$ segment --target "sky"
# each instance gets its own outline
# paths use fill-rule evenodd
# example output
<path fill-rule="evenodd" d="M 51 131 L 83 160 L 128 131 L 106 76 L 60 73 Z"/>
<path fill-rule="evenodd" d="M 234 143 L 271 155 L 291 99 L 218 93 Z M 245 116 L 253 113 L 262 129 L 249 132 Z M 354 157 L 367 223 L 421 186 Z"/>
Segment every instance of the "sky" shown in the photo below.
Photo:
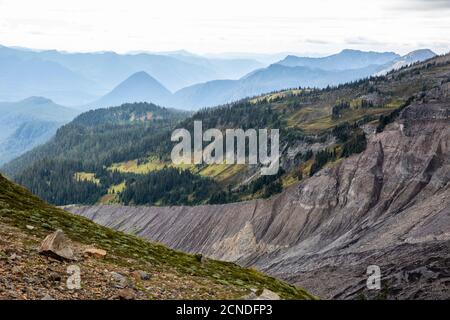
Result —
<path fill-rule="evenodd" d="M 312 1 L 294 0 L 176 0 L 129 0 L 125 1 L 105 0 L 0 0 L 0 45 L 17 46 L 39 49 L 55 49 L 73 52 L 114 51 L 121 53 L 137 51 L 159 52 L 184 49 L 199 54 L 230 52 L 265 53 L 287 52 L 314 55 L 323 55 L 337 52 L 345 48 L 380 51 L 394 51 L 401 54 L 420 48 L 429 48 L 438 53 L 450 52 L 450 0 L 316 0 Z"/>

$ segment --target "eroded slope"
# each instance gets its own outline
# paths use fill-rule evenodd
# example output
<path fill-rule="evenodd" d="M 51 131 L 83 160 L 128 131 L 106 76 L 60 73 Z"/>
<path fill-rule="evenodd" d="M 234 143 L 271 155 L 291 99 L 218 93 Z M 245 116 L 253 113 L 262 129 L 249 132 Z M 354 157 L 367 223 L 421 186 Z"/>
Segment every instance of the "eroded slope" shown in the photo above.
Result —
<path fill-rule="evenodd" d="M 70 211 L 84 216 L 101 224 L 167 244 L 171 247 L 189 252 L 199 252 L 216 258 L 234 261 L 247 266 L 254 266 L 274 275 L 305 286 L 314 293 L 325 297 L 350 298 L 382 296 L 392 298 L 449 298 L 450 188 L 450 106 L 448 98 L 449 91 L 446 85 L 432 95 L 405 108 L 397 121 L 388 125 L 383 132 L 370 134 L 366 151 L 327 167 L 306 180 L 267 200 L 258 200 L 232 204 L 189 207 L 130 207 L 114 206 L 70 207 Z M 370 292 L 365 288 L 366 269 L 371 263 L 381 266 L 384 291 Z"/>

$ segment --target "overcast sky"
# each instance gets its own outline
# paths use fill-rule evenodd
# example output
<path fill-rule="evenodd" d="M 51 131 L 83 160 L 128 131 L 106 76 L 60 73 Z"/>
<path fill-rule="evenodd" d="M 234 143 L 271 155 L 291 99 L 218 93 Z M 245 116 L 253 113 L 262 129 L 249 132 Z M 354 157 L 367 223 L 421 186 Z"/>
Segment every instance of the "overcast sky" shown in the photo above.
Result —
<path fill-rule="evenodd" d="M 110 50 L 118 52 L 141 51 L 166 51 L 182 49 L 198 53 L 239 52 L 260 52 L 264 53 L 289 52 L 316 54 L 326 54 L 339 51 L 344 48 L 384 51 L 395 51 L 402 54 L 418 48 L 430 48 L 439 53 L 450 52 L 450 0 L 328 0 L 305 1 L 301 0 L 176 0 L 128 0 L 124 1 L 104 0 L 0 0 L 0 45 L 21 46 L 39 49 L 54 49 L 70 51 L 95 51 Z"/>

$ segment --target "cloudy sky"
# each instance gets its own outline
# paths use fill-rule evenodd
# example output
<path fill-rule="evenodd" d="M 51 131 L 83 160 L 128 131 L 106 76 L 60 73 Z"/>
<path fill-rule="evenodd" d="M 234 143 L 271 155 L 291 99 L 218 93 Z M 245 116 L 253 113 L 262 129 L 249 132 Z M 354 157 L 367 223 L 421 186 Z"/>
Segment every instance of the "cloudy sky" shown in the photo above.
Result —
<path fill-rule="evenodd" d="M 310 54 L 326 54 L 336 52 L 344 48 L 367 50 L 406 52 L 419 48 L 430 48 L 439 53 L 450 52 L 450 0 L 327 0 L 304 1 L 300 0 L 228 0 L 224 1 L 208 0 L 128 0 L 124 1 L 106 0 L 0 0 L 0 45 L 19 46 L 41 49 L 56 49 L 70 51 L 96 51 L 111 50 L 119 52 L 140 51 L 167 51 L 183 49 L 198 53 L 241 52 L 260 52 L 264 53 L 291 52 Z"/>

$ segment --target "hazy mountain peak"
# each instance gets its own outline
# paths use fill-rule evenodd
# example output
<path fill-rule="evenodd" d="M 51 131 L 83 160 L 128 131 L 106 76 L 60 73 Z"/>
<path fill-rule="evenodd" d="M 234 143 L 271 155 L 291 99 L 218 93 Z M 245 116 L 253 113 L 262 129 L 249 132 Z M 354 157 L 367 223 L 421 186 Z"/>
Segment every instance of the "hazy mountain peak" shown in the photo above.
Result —
<path fill-rule="evenodd" d="M 150 76 L 147 72 L 143 71 L 139 71 L 137 72 L 136 72 L 130 76 L 130 78 L 133 77 L 145 77 L 154 78 Z"/>
<path fill-rule="evenodd" d="M 54 104 L 54 102 L 50 99 L 40 96 L 33 96 L 26 98 L 19 102 L 34 104 Z"/>
<path fill-rule="evenodd" d="M 146 72 L 144 71 L 139 71 L 133 74 L 124 81 L 158 81 L 155 79 Z"/>
<path fill-rule="evenodd" d="M 92 104 L 95 107 L 102 107 L 117 106 L 124 103 L 141 102 L 151 102 L 157 104 L 165 104 L 171 96 L 171 92 L 158 81 L 146 72 L 144 71 L 140 71 L 133 74 L 123 81 L 107 94 Z"/>
<path fill-rule="evenodd" d="M 415 50 L 405 55 L 398 58 L 383 66 L 375 75 L 383 75 L 387 73 L 392 70 L 396 70 L 408 65 L 418 62 L 424 61 L 432 58 L 436 56 L 436 53 L 429 49 L 418 49 L 420 50 Z"/>
<path fill-rule="evenodd" d="M 404 55 L 403 58 L 418 59 L 424 60 L 427 59 L 431 58 L 437 55 L 436 53 L 429 49 L 419 49 L 408 53 L 409 54 Z"/>
<path fill-rule="evenodd" d="M 123 87 L 129 85 L 136 85 L 136 84 L 144 87 L 147 86 L 151 86 L 158 87 L 161 91 L 165 91 L 166 93 L 170 94 L 170 91 L 166 88 L 156 79 L 144 71 L 140 71 L 135 73 L 130 76 L 117 86 L 114 90 L 118 88 Z"/>
<path fill-rule="evenodd" d="M 342 51 L 337 54 L 346 54 L 359 53 L 363 53 L 363 51 L 354 49 L 342 49 L 344 50 L 340 50 Z"/>

